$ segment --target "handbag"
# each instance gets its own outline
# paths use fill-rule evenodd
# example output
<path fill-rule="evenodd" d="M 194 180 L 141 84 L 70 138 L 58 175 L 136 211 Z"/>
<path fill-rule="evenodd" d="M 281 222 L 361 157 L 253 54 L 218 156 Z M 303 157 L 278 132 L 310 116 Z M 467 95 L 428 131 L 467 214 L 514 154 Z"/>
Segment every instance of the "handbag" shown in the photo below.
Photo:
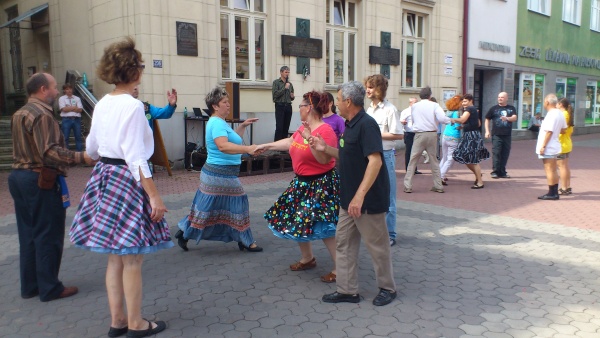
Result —
<path fill-rule="evenodd" d="M 42 167 L 38 178 L 38 187 L 43 190 L 50 190 L 54 188 L 56 184 L 56 180 L 58 175 L 58 170 L 54 168 L 46 167 Z"/>

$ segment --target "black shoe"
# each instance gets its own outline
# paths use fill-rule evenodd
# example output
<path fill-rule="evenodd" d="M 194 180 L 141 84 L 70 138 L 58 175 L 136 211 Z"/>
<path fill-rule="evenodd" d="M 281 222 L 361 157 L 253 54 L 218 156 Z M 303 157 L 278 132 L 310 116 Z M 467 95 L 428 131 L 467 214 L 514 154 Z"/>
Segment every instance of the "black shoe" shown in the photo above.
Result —
<path fill-rule="evenodd" d="M 128 327 L 126 326 L 122 328 L 115 328 L 111 326 L 108 333 L 108 337 L 110 337 L 112 338 L 121 336 L 127 334 L 128 330 Z"/>
<path fill-rule="evenodd" d="M 30 299 L 34 297 L 39 296 L 39 291 L 37 290 L 35 291 L 30 294 L 25 295 L 21 295 L 22 298 L 25 299 Z"/>
<path fill-rule="evenodd" d="M 129 329 L 127 332 L 127 337 L 132 338 L 134 338 L 152 336 L 156 334 L 165 330 L 166 328 L 166 323 L 163 321 L 156 321 L 155 324 L 157 325 L 153 330 L 152 325 L 151 321 L 147 321 L 149 325 L 148 329 L 144 330 L 133 330 Z"/>
<path fill-rule="evenodd" d="M 511 178 L 511 176 L 507 174 L 500 176 L 497 177 L 500 178 L 505 178 L 506 179 Z"/>
<path fill-rule="evenodd" d="M 175 237 L 177 240 L 178 245 L 185 251 L 187 251 L 189 250 L 187 246 L 187 244 L 188 240 L 183 237 L 184 234 L 182 230 L 178 230 L 176 234 L 175 233 Z"/>
<path fill-rule="evenodd" d="M 240 251 L 243 251 L 245 249 L 250 252 L 262 252 L 263 250 L 263 248 L 256 245 L 257 246 L 253 247 L 246 246 L 240 242 L 238 242 L 238 247 Z"/>
<path fill-rule="evenodd" d="M 492 177 L 490 178 L 496 179 L 500 177 L 494 172 L 492 172 L 490 176 Z"/>
<path fill-rule="evenodd" d="M 414 173 L 415 175 L 420 174 L 421 174 L 423 173 L 419 171 L 415 171 Z"/>
<path fill-rule="evenodd" d="M 322 298 L 322 301 L 328 303 L 338 303 L 342 302 L 357 303 L 360 301 L 360 296 L 357 294 L 353 295 L 347 294 L 343 294 L 336 292 L 333 293 L 324 295 Z"/>
<path fill-rule="evenodd" d="M 388 304 L 392 302 L 392 300 L 396 298 L 397 294 L 397 292 L 393 292 L 388 290 L 382 289 L 380 289 L 380 291 L 378 295 L 374 298 L 373 303 L 376 306 L 383 306 Z"/>
<path fill-rule="evenodd" d="M 390 239 L 389 243 L 390 241 L 390 247 L 395 246 L 396 244 L 396 240 L 394 239 Z"/>
<path fill-rule="evenodd" d="M 555 195 L 545 194 L 546 195 L 539 196 L 538 199 L 545 200 L 559 200 L 559 195 Z"/>

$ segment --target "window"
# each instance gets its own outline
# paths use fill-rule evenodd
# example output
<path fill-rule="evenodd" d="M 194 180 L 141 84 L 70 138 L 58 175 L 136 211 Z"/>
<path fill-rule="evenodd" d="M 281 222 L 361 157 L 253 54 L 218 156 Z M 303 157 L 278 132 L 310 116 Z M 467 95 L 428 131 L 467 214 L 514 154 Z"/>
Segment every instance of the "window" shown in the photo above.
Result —
<path fill-rule="evenodd" d="M 549 16 L 551 12 L 550 0 L 527 0 L 528 2 L 528 9 L 532 11 L 536 12 Z"/>
<path fill-rule="evenodd" d="M 405 88 L 419 88 L 423 86 L 423 74 L 425 34 L 424 28 L 425 17 L 421 15 L 413 13 L 405 12 L 403 15 L 403 20 L 402 33 L 403 37 L 402 46 L 402 63 L 401 86 Z"/>
<path fill-rule="evenodd" d="M 220 22 L 221 40 L 221 62 L 222 66 L 221 77 L 228 80 L 251 80 L 258 81 L 265 80 L 265 41 L 264 36 L 266 29 L 265 25 L 266 17 L 264 0 L 220 0 L 221 8 Z"/>
<path fill-rule="evenodd" d="M 580 25 L 581 19 L 581 4 L 582 0 L 563 0 L 563 21 L 571 23 L 576 25 Z"/>
<path fill-rule="evenodd" d="M 600 32 L 600 0 L 592 0 L 591 9 L 591 16 L 590 29 Z"/>
<path fill-rule="evenodd" d="M 352 0 L 327 0 L 326 5 L 326 84 L 339 84 L 356 79 L 356 39 L 357 35 L 356 18 L 356 3 Z"/>

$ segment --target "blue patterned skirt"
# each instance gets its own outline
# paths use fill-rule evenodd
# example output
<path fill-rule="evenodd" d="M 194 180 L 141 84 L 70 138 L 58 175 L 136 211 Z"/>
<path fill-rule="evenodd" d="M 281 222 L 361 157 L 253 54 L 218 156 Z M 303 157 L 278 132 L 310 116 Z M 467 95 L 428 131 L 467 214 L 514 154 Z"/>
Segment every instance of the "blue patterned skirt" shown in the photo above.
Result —
<path fill-rule="evenodd" d="M 453 154 L 453 159 L 457 162 L 463 164 L 477 164 L 484 160 L 489 159 L 490 155 L 488 150 L 485 148 L 480 131 L 470 131 L 464 133 Z"/>
<path fill-rule="evenodd" d="M 340 202 L 339 197 L 339 175 L 335 168 L 324 174 L 308 177 L 296 176 L 275 203 L 264 215 L 273 234 L 280 238 L 289 239 L 299 242 L 306 242 L 335 236 L 336 226 L 338 219 Z"/>
<path fill-rule="evenodd" d="M 173 246 L 168 226 L 164 218 L 158 222 L 153 222 L 150 217 L 151 209 L 149 198 L 143 189 L 141 182 L 136 181 L 127 166 L 105 164 L 99 161 L 94 168 L 80 202 L 69 233 L 71 242 L 78 247 L 95 252 L 123 255 L 132 254 L 145 254 L 168 248 Z"/>
<path fill-rule="evenodd" d="M 239 165 L 224 165 L 204 164 L 200 174 L 200 184 L 191 206 L 190 214 L 182 219 L 177 225 L 184 233 L 184 238 L 199 241 L 203 239 L 224 242 L 237 241 L 249 247 L 254 241 L 250 228 L 249 203 L 238 176 L 239 172 Z"/>

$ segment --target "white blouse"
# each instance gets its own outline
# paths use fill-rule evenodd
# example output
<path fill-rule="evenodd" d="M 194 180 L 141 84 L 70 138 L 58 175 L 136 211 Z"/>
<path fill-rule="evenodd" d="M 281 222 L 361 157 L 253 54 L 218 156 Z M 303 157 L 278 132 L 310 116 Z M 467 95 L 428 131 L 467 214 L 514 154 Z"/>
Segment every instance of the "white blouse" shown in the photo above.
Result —
<path fill-rule="evenodd" d="M 153 133 L 146 119 L 142 102 L 127 94 L 115 95 L 106 94 L 97 104 L 94 110 L 90 132 L 86 140 L 86 151 L 91 158 L 96 160 L 100 157 L 112 158 L 125 160 L 134 178 L 140 182 L 139 172 L 140 168 L 145 178 L 152 177 L 147 161 L 152 156 L 154 149 Z"/>

